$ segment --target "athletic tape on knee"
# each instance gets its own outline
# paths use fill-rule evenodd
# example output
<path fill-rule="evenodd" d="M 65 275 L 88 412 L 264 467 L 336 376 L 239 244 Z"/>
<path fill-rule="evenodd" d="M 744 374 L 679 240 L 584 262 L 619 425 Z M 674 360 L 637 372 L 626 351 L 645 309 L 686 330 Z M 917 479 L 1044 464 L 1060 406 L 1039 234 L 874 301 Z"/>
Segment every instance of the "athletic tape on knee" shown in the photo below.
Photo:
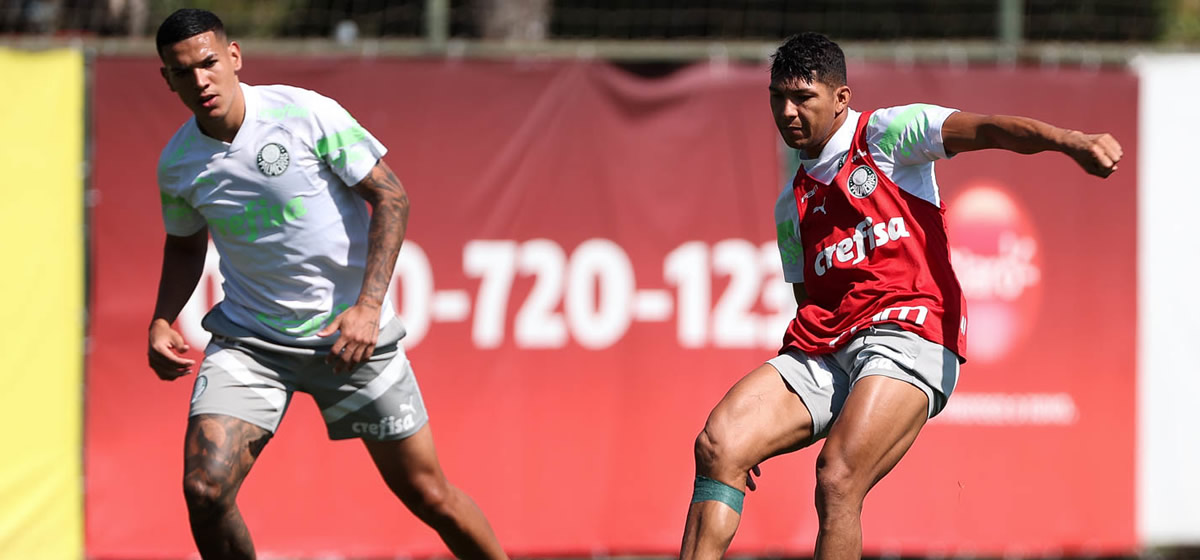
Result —
<path fill-rule="evenodd" d="M 692 503 L 707 501 L 717 501 L 723 503 L 733 509 L 736 513 L 741 514 L 743 508 L 744 492 L 718 481 L 702 476 L 697 476 L 695 480 Z"/>

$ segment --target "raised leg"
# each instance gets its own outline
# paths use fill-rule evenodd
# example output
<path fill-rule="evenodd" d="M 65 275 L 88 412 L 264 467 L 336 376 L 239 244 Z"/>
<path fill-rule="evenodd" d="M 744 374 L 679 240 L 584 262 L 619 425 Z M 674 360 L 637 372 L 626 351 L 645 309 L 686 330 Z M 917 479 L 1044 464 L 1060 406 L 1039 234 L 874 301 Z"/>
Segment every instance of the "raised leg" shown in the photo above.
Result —
<path fill-rule="evenodd" d="M 695 444 L 695 457 L 698 485 L 705 485 L 715 496 L 730 495 L 738 502 L 747 485 L 748 471 L 770 457 L 796 450 L 808 444 L 813 436 L 811 415 L 799 397 L 789 389 L 777 370 L 765 363 L 751 372 L 734 385 L 712 411 Z M 720 558 L 729 546 L 740 521 L 740 511 L 722 499 L 710 499 L 703 488 L 699 488 L 688 510 L 680 557 L 687 560 Z"/>

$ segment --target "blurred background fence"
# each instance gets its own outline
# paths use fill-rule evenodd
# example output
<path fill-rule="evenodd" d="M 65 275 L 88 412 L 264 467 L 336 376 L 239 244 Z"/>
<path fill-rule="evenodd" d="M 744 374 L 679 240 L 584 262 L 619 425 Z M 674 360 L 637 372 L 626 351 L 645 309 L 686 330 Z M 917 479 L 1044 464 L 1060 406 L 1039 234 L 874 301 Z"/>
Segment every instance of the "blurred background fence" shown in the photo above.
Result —
<path fill-rule="evenodd" d="M 0 41 L 29 43 L 78 39 L 103 39 L 96 43 L 117 50 L 129 40 L 153 35 L 155 23 L 183 5 L 208 8 L 221 13 L 235 38 L 281 41 L 331 39 L 324 46 L 368 49 L 399 54 L 419 54 L 442 51 L 460 54 L 504 55 L 514 51 L 609 58 L 690 59 L 717 56 L 760 58 L 765 45 L 798 30 L 817 30 L 847 44 L 850 56 L 1038 58 L 1058 60 L 1126 60 L 1135 49 L 1173 49 L 1200 44 L 1200 0 L 560 0 L 281 0 L 270 2 L 151 0 L 6 0 L 0 4 Z M 895 49 L 896 42 L 908 45 L 906 49 Z"/>

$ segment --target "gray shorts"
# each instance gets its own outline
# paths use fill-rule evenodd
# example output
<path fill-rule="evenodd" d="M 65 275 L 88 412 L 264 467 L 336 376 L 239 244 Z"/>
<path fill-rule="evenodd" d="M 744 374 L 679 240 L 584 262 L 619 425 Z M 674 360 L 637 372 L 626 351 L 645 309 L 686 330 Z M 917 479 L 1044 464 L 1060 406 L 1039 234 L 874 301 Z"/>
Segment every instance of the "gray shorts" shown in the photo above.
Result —
<path fill-rule="evenodd" d="M 428 417 L 412 368 L 402 348 L 398 344 L 379 352 L 352 372 L 334 373 L 331 365 L 324 362 L 326 354 L 303 349 L 293 349 L 264 342 L 251 344 L 217 335 L 209 344 L 195 381 L 189 415 L 218 414 L 232 416 L 275 433 L 294 392 L 299 391 L 312 395 L 324 418 L 330 439 L 398 440 L 412 435 L 427 423 Z"/>
<path fill-rule="evenodd" d="M 926 340 L 895 325 L 885 323 L 872 326 L 860 332 L 846 345 L 832 354 L 810 355 L 791 349 L 767 361 L 777 370 L 791 389 L 797 393 L 811 414 L 813 422 L 813 442 L 826 437 L 854 384 L 863 377 L 881 375 L 907 382 L 922 390 L 928 398 L 928 417 L 932 418 L 943 409 L 957 382 L 959 371 L 959 362 L 956 354 L 940 345 Z"/>

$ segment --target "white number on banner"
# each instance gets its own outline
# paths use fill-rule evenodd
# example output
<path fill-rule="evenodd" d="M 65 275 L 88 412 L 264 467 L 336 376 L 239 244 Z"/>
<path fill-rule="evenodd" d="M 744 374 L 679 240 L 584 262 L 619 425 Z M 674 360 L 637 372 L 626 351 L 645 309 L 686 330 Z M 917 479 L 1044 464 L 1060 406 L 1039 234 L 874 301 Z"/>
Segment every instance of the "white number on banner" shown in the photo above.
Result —
<path fill-rule="evenodd" d="M 633 268 L 624 251 L 612 241 L 601 239 L 594 239 L 583 242 L 575 251 L 569 264 L 567 296 L 564 305 L 568 323 L 577 342 L 586 348 L 597 349 L 609 346 L 621 338 L 628 328 L 632 317 L 632 302 L 634 291 L 634 279 Z"/>
<path fill-rule="evenodd" d="M 518 266 L 521 275 L 534 275 L 534 284 L 524 303 L 515 316 L 514 338 L 518 346 L 532 348 L 555 348 L 564 346 L 567 340 L 567 329 L 561 314 L 555 310 L 562 297 L 566 259 L 564 251 L 553 241 L 545 239 L 533 239 L 522 244 L 519 251 Z"/>
<path fill-rule="evenodd" d="M 757 246 L 743 239 L 725 239 L 711 246 L 701 241 L 687 241 L 669 252 L 663 260 L 663 280 L 675 291 L 674 308 L 665 290 L 637 290 L 634 269 L 624 249 L 608 239 L 585 240 L 569 257 L 558 243 L 549 239 L 534 239 L 520 243 L 510 240 L 471 240 L 463 249 L 463 273 L 481 281 L 473 299 L 464 291 L 437 292 L 430 260 L 420 245 L 407 240 L 397 260 L 392 283 L 393 298 L 407 330 L 404 346 L 411 348 L 422 342 L 435 322 L 470 320 L 472 342 L 478 349 L 498 348 L 504 343 L 508 310 L 516 276 L 531 277 L 533 284 L 514 316 L 513 341 L 517 348 L 563 348 L 570 339 L 589 349 L 604 349 L 620 341 L 634 321 L 668 321 L 674 312 L 677 341 L 681 347 L 777 348 L 796 310 L 791 286 L 783 280 L 776 243 L 770 241 Z M 200 325 L 204 314 L 223 297 L 217 252 L 210 241 L 204 272 L 194 294 L 179 315 L 178 326 L 190 345 L 201 350 L 210 338 Z M 713 302 L 713 276 L 729 277 L 729 282 Z"/>
<path fill-rule="evenodd" d="M 707 342 L 709 309 L 711 304 L 711 275 L 708 269 L 708 248 L 703 242 L 691 241 L 683 244 L 669 253 L 664 262 L 664 278 L 667 283 L 676 286 L 677 306 L 677 337 L 680 345 L 686 348 L 696 348 L 704 346 Z"/>
<path fill-rule="evenodd" d="M 405 242 L 398 256 L 392 280 L 393 301 L 400 306 L 398 310 L 407 332 L 404 342 L 406 347 L 415 347 L 428 332 L 431 322 L 430 304 L 434 297 L 434 281 L 431 266 L 426 254 L 418 244 L 410 240 Z"/>
<path fill-rule="evenodd" d="M 731 277 L 729 284 L 722 294 L 713 312 L 713 344 L 719 347 L 753 347 L 756 343 L 758 322 L 752 314 L 752 308 L 759 295 L 761 280 L 757 247 L 743 239 L 728 239 L 717 243 L 713 250 L 713 272 Z"/>
<path fill-rule="evenodd" d="M 508 300 L 515 272 L 516 243 L 509 241 L 471 240 L 464 248 L 463 268 L 467 276 L 481 279 L 479 290 L 474 302 L 475 307 L 472 325 L 472 340 L 477 348 L 496 348 L 502 343 Z"/>

